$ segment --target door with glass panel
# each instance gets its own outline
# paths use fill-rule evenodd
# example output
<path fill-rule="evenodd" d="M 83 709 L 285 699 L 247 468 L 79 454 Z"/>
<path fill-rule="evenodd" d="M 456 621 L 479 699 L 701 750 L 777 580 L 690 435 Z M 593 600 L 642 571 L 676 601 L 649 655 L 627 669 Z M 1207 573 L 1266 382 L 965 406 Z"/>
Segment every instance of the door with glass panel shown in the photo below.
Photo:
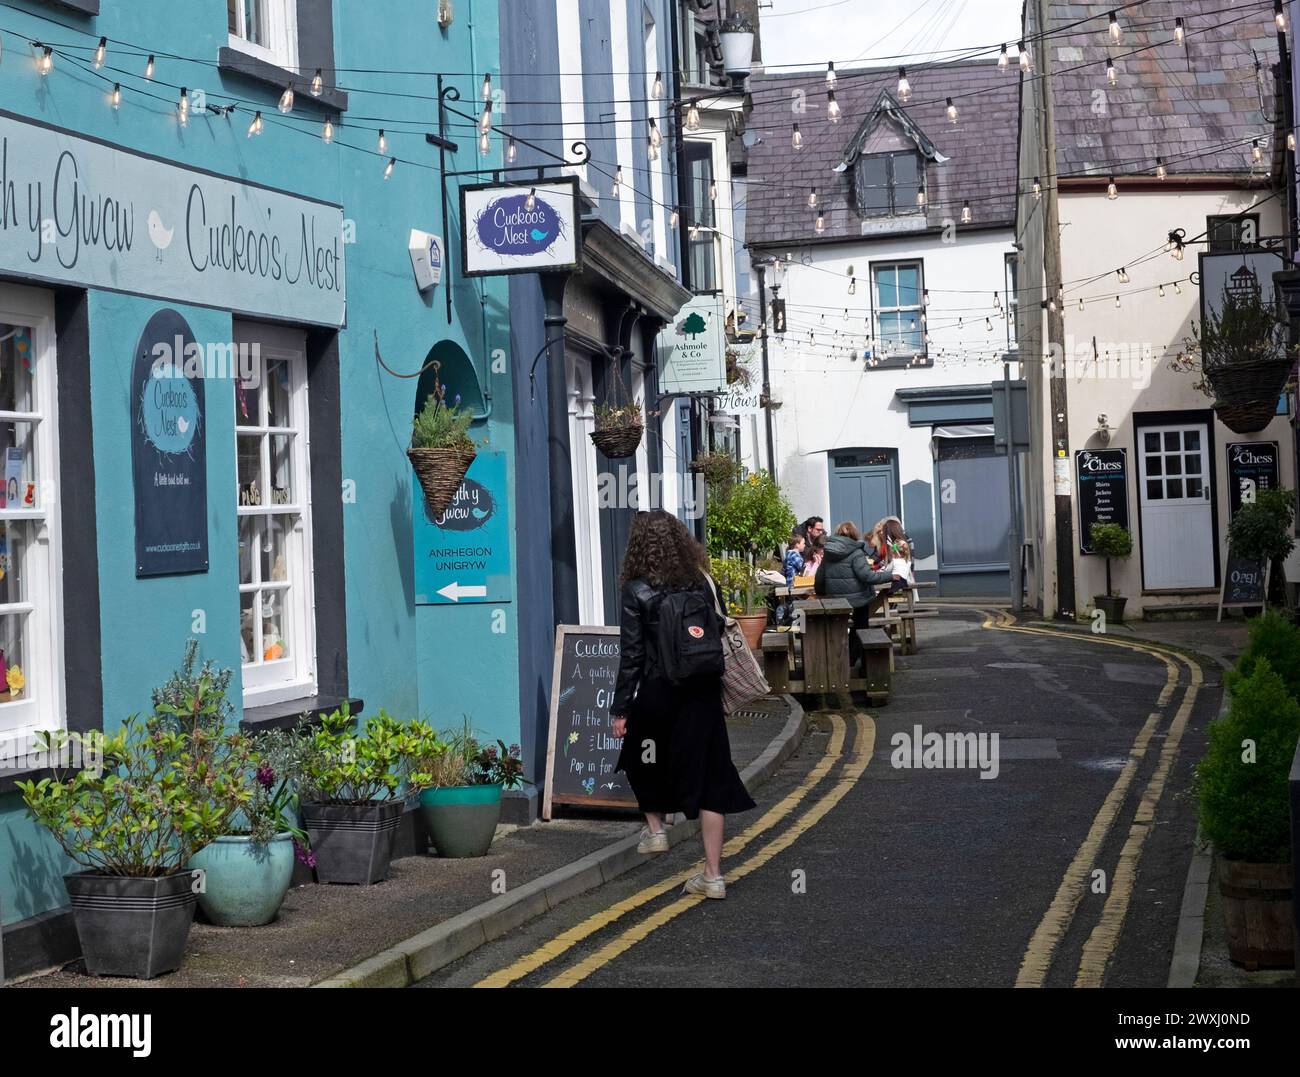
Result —
<path fill-rule="evenodd" d="M 235 323 L 236 347 L 235 407 L 237 451 L 240 636 L 245 704 L 267 703 L 314 694 L 315 658 L 308 440 L 307 373 L 303 332 L 253 323 Z"/>
<path fill-rule="evenodd" d="M 1143 426 L 1137 430 L 1138 444 L 1143 582 L 1147 590 L 1190 589 L 1211 589 L 1215 586 L 1214 539 L 1207 426 L 1203 423 Z"/>

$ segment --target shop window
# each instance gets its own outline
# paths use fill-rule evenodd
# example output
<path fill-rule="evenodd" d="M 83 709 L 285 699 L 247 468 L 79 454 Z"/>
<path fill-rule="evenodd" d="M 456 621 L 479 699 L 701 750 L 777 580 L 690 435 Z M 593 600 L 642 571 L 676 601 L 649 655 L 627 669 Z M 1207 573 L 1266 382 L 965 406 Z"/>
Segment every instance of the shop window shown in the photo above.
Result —
<path fill-rule="evenodd" d="M 52 299 L 45 310 L 40 299 L 20 297 L 17 290 L 0 289 L 0 446 L 3 450 L 4 485 L 0 498 L 0 739 L 25 738 L 39 731 L 64 727 L 64 694 L 60 567 L 60 527 L 57 498 L 57 432 L 55 358 Z"/>
<path fill-rule="evenodd" d="M 298 68 L 297 28 L 297 0 L 227 0 L 229 44 L 234 48 L 285 69 L 292 70 Z"/>
<path fill-rule="evenodd" d="M 920 354 L 924 352 L 922 264 L 917 262 L 872 265 L 873 296 L 876 324 L 876 335 L 882 357 Z"/>
<path fill-rule="evenodd" d="M 1259 233 L 1259 216 L 1254 214 L 1226 216 L 1211 216 L 1207 218 L 1207 248 L 1209 253 L 1231 252 L 1237 250 L 1253 247 L 1258 243 Z"/>
<path fill-rule="evenodd" d="M 304 335 L 267 326 L 237 325 L 235 334 L 241 370 L 235 385 L 240 621 L 245 703 L 270 703 L 315 693 L 314 586 L 311 559 L 307 378 Z"/>

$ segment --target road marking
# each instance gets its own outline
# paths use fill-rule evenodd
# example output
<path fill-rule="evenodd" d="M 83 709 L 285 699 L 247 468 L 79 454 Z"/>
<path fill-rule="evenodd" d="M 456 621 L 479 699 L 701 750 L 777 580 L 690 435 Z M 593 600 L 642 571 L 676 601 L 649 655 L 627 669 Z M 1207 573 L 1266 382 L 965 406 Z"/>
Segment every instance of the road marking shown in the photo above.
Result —
<path fill-rule="evenodd" d="M 681 885 L 699 869 L 697 864 L 614 904 L 555 937 L 534 951 L 479 981 L 474 987 L 504 987 L 529 975 L 628 913 Z M 754 823 L 724 843 L 723 858 L 735 855 L 756 838 L 788 816 L 829 772 L 842 755 L 846 726 L 843 718 L 833 714 L 829 716 L 832 728 L 825 754 L 795 788 Z"/>
<path fill-rule="evenodd" d="M 1173 765 L 1203 677 L 1199 664 L 1185 655 L 1130 641 L 1098 638 L 1055 630 L 1015 625 L 1015 618 L 1006 610 L 982 611 L 986 617 L 982 627 L 1118 646 L 1159 658 L 1166 664 L 1167 680 L 1157 700 L 1157 710 L 1150 714 L 1130 749 L 1130 756 L 1090 826 L 1089 831 L 1066 870 L 1052 902 L 1030 940 L 1016 980 L 1016 987 L 1042 987 L 1060 942 L 1073 922 L 1099 851 L 1122 806 L 1134 776 L 1177 685 L 1179 670 L 1170 655 L 1187 666 L 1191 681 L 1166 736 L 1155 769 L 1144 790 L 1111 880 L 1110 890 L 1100 918 L 1084 945 L 1075 986 L 1101 986 L 1106 966 L 1118 942 L 1131 897 L 1143 843 L 1153 821 L 1155 810 Z"/>
<path fill-rule="evenodd" d="M 766 844 L 762 849 L 730 874 L 733 883 L 762 867 L 787 848 L 831 811 L 856 783 L 869 764 L 874 750 L 875 736 L 875 722 L 869 716 L 860 714 L 853 717 L 857 730 L 853 756 L 833 788 L 782 834 Z M 689 909 L 708 899 L 700 895 L 687 895 L 670 904 L 638 924 L 628 928 L 619 936 L 583 960 L 546 983 L 544 987 L 570 987 L 574 986 Z"/>

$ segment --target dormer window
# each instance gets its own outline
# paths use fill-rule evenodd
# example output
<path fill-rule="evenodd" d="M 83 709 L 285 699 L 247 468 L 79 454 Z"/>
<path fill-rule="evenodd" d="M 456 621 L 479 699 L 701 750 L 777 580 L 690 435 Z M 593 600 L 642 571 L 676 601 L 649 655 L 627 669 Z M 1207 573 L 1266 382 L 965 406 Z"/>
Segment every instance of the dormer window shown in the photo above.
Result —
<path fill-rule="evenodd" d="M 923 176 L 920 156 L 913 152 L 897 152 L 866 155 L 859 157 L 855 165 L 854 182 L 858 214 L 864 218 L 876 218 L 914 215 L 918 213 L 917 196 Z"/>

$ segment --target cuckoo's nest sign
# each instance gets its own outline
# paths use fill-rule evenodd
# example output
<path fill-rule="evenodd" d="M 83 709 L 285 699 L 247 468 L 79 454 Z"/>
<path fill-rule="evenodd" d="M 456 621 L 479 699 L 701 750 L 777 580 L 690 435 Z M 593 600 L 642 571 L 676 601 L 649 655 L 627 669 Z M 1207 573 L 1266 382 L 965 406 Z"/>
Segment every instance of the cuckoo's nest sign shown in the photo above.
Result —
<path fill-rule="evenodd" d="M 506 184 L 470 185 L 461 188 L 461 230 L 463 275 L 468 276 L 571 270 L 579 264 L 578 180 L 573 176 L 566 179 Z"/>

